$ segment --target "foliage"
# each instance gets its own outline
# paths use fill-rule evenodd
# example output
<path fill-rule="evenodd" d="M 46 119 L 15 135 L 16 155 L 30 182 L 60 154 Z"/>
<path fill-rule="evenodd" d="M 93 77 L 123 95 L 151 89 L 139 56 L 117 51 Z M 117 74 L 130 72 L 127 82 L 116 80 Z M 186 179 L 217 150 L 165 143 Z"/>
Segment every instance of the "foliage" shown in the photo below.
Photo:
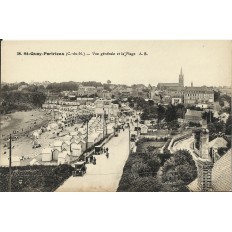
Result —
<path fill-rule="evenodd" d="M 167 183 L 168 182 L 171 186 L 175 186 L 175 188 L 179 188 L 184 186 L 188 184 L 194 180 L 197 176 L 197 169 L 194 161 L 192 158 L 191 154 L 186 150 L 179 150 L 169 159 L 165 162 L 163 166 L 163 170 L 162 181 Z"/>
<path fill-rule="evenodd" d="M 60 165 L 58 166 L 29 166 L 13 167 L 12 178 L 12 192 L 49 192 L 56 190 L 71 174 L 73 169 L 70 165 Z M 4 192 L 8 191 L 9 169 L 1 167 L 0 170 L 0 192 Z M 22 181 L 20 184 L 20 180 Z"/>
<path fill-rule="evenodd" d="M 88 86 L 99 87 L 103 86 L 101 82 L 92 81 L 88 81 L 86 82 L 85 82 L 80 83 L 84 86 Z"/>
<path fill-rule="evenodd" d="M 169 105 L 166 110 L 165 117 L 166 122 L 170 122 L 172 121 L 177 120 L 177 118 L 176 109 L 174 105 Z"/>
<path fill-rule="evenodd" d="M 77 91 L 78 89 L 79 84 L 75 82 L 71 81 L 69 82 L 53 83 L 52 83 L 47 86 L 47 90 L 50 90 L 52 92 L 70 91 Z"/>
<path fill-rule="evenodd" d="M 1 106 L 1 111 L 8 113 L 12 111 L 19 111 L 26 110 L 30 110 L 37 107 L 41 107 L 44 102 L 45 102 L 46 96 L 44 93 L 40 92 L 29 92 L 13 91 L 10 91 L 6 92 L 2 92 L 1 95 L 1 99 L 3 99 L 3 102 Z"/>
<path fill-rule="evenodd" d="M 157 111 L 158 125 L 163 118 L 164 120 L 165 114 L 165 109 L 162 105 L 158 105 Z"/>
<path fill-rule="evenodd" d="M 165 162 L 169 159 L 170 159 L 171 155 L 170 151 L 168 149 L 164 149 L 163 153 L 158 153 L 157 155 L 161 161 L 161 166 L 163 166 Z"/>
<path fill-rule="evenodd" d="M 232 133 L 232 115 L 230 114 L 226 122 L 225 127 L 225 134 L 227 135 L 231 135 Z"/>
<path fill-rule="evenodd" d="M 223 96 L 222 94 L 219 98 L 219 104 L 222 108 L 224 105 L 224 101 L 228 101 L 226 102 L 230 103 L 231 106 L 231 97 L 225 94 Z"/>
<path fill-rule="evenodd" d="M 168 129 L 177 130 L 180 126 L 177 120 L 174 120 L 168 123 Z"/>
<path fill-rule="evenodd" d="M 188 122 L 189 127 L 201 127 L 201 124 L 199 123 L 190 121 L 189 124 Z"/>
<path fill-rule="evenodd" d="M 184 104 L 178 104 L 174 107 L 176 107 L 176 117 L 179 118 L 184 118 L 184 116 L 186 112 L 186 110 Z"/>
<path fill-rule="evenodd" d="M 215 91 L 214 89 L 214 100 L 215 102 L 219 101 L 220 93 L 220 91 Z"/>
<path fill-rule="evenodd" d="M 224 133 L 225 129 L 225 125 L 223 121 L 218 121 L 220 122 L 215 122 L 208 125 L 209 135 L 209 139 L 211 140 L 216 136 L 219 134 Z"/>
<path fill-rule="evenodd" d="M 157 107 L 153 105 L 147 105 L 143 110 L 143 112 L 141 116 L 141 119 L 144 120 L 150 120 L 156 118 L 157 118 Z"/>
<path fill-rule="evenodd" d="M 144 177 L 139 177 L 134 180 L 130 186 L 127 191 L 130 192 L 156 192 L 161 190 L 162 185 L 157 177 L 146 176 Z"/>
<path fill-rule="evenodd" d="M 208 111 L 206 111 L 202 113 L 202 118 L 208 122 L 206 123 L 211 123 L 209 122 L 213 123 L 218 121 L 218 119 L 214 117 L 213 116 L 213 112 L 211 111 L 206 112 Z"/>

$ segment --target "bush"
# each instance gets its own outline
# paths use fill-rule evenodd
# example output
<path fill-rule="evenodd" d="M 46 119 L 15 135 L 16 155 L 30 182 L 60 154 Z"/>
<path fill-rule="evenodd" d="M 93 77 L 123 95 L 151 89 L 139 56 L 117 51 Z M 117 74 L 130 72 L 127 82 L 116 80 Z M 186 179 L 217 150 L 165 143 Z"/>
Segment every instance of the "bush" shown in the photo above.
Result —
<path fill-rule="evenodd" d="M 158 178 L 150 176 L 151 177 L 140 177 L 133 181 L 129 189 L 128 188 L 128 192 L 157 192 L 161 190 L 162 186 L 162 185 L 158 179 Z"/>
<path fill-rule="evenodd" d="M 55 191 L 66 179 L 70 177 L 73 169 L 70 165 L 60 165 L 58 166 L 32 166 L 12 167 L 12 191 L 15 192 L 48 192 Z M 8 191 L 9 172 L 9 168 L 5 168 L 1 167 L 0 170 L 0 192 L 4 192 Z M 19 180 L 23 180 L 20 185 Z"/>
<path fill-rule="evenodd" d="M 169 159 L 165 162 L 163 166 L 163 171 L 162 180 L 165 184 L 165 182 L 169 182 L 171 186 L 175 186 L 177 190 L 188 184 L 194 180 L 197 176 L 197 169 L 194 161 L 192 158 L 191 154 L 186 150 L 179 150 Z"/>

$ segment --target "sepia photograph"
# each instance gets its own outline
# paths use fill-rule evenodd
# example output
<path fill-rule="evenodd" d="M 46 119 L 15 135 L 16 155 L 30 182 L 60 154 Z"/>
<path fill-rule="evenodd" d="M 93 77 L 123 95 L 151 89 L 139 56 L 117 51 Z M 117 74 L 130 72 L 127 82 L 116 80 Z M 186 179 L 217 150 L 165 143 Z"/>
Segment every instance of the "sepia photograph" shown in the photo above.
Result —
<path fill-rule="evenodd" d="M 1 40 L 0 138 L 0 192 L 228 192 L 232 190 L 231 141 L 232 128 L 231 107 L 232 90 L 231 85 L 232 78 L 231 41 L 223 40 L 110 40 L 23 41 Z"/>

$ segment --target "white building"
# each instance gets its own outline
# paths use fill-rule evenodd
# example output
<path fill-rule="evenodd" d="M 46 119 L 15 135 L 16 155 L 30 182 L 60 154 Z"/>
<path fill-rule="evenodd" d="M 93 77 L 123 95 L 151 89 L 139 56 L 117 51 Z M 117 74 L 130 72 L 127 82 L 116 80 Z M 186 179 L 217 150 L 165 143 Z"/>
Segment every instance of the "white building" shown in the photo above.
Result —
<path fill-rule="evenodd" d="M 61 164 L 66 164 L 70 163 L 70 153 L 66 151 L 63 151 L 59 154 L 58 159 L 58 165 Z"/>
<path fill-rule="evenodd" d="M 76 143 L 77 142 L 75 142 L 71 144 L 71 150 L 72 156 L 79 157 L 82 153 L 81 145 Z"/>
<path fill-rule="evenodd" d="M 52 157 L 53 159 L 52 154 L 53 149 L 51 148 L 44 148 L 41 153 L 42 155 L 42 161 L 47 162 L 52 161 Z"/>

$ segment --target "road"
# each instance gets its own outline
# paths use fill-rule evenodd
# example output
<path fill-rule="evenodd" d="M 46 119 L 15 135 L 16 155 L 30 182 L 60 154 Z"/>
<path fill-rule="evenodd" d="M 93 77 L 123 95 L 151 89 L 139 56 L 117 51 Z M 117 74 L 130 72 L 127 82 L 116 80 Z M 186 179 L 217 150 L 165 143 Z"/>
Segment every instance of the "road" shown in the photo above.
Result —
<path fill-rule="evenodd" d="M 191 144 L 194 140 L 193 136 L 191 137 L 190 138 L 179 141 L 174 144 L 173 149 L 175 151 L 179 150 L 183 149 L 181 150 L 185 149 L 189 151 L 192 156 L 192 157 L 195 162 L 197 158 L 198 158 L 191 148 Z"/>
<path fill-rule="evenodd" d="M 128 128 L 124 132 L 122 131 L 120 132 L 118 137 L 114 137 L 104 146 L 109 148 L 109 159 L 106 158 L 105 154 L 95 156 L 97 163 L 97 165 L 87 164 L 87 172 L 82 178 L 81 176 L 75 177 L 71 177 L 64 182 L 64 184 L 59 187 L 56 191 L 59 192 L 104 192 L 108 191 L 111 192 L 115 192 L 117 189 L 123 172 L 123 168 L 128 157 L 129 153 L 129 145 L 128 141 L 129 137 Z"/>

